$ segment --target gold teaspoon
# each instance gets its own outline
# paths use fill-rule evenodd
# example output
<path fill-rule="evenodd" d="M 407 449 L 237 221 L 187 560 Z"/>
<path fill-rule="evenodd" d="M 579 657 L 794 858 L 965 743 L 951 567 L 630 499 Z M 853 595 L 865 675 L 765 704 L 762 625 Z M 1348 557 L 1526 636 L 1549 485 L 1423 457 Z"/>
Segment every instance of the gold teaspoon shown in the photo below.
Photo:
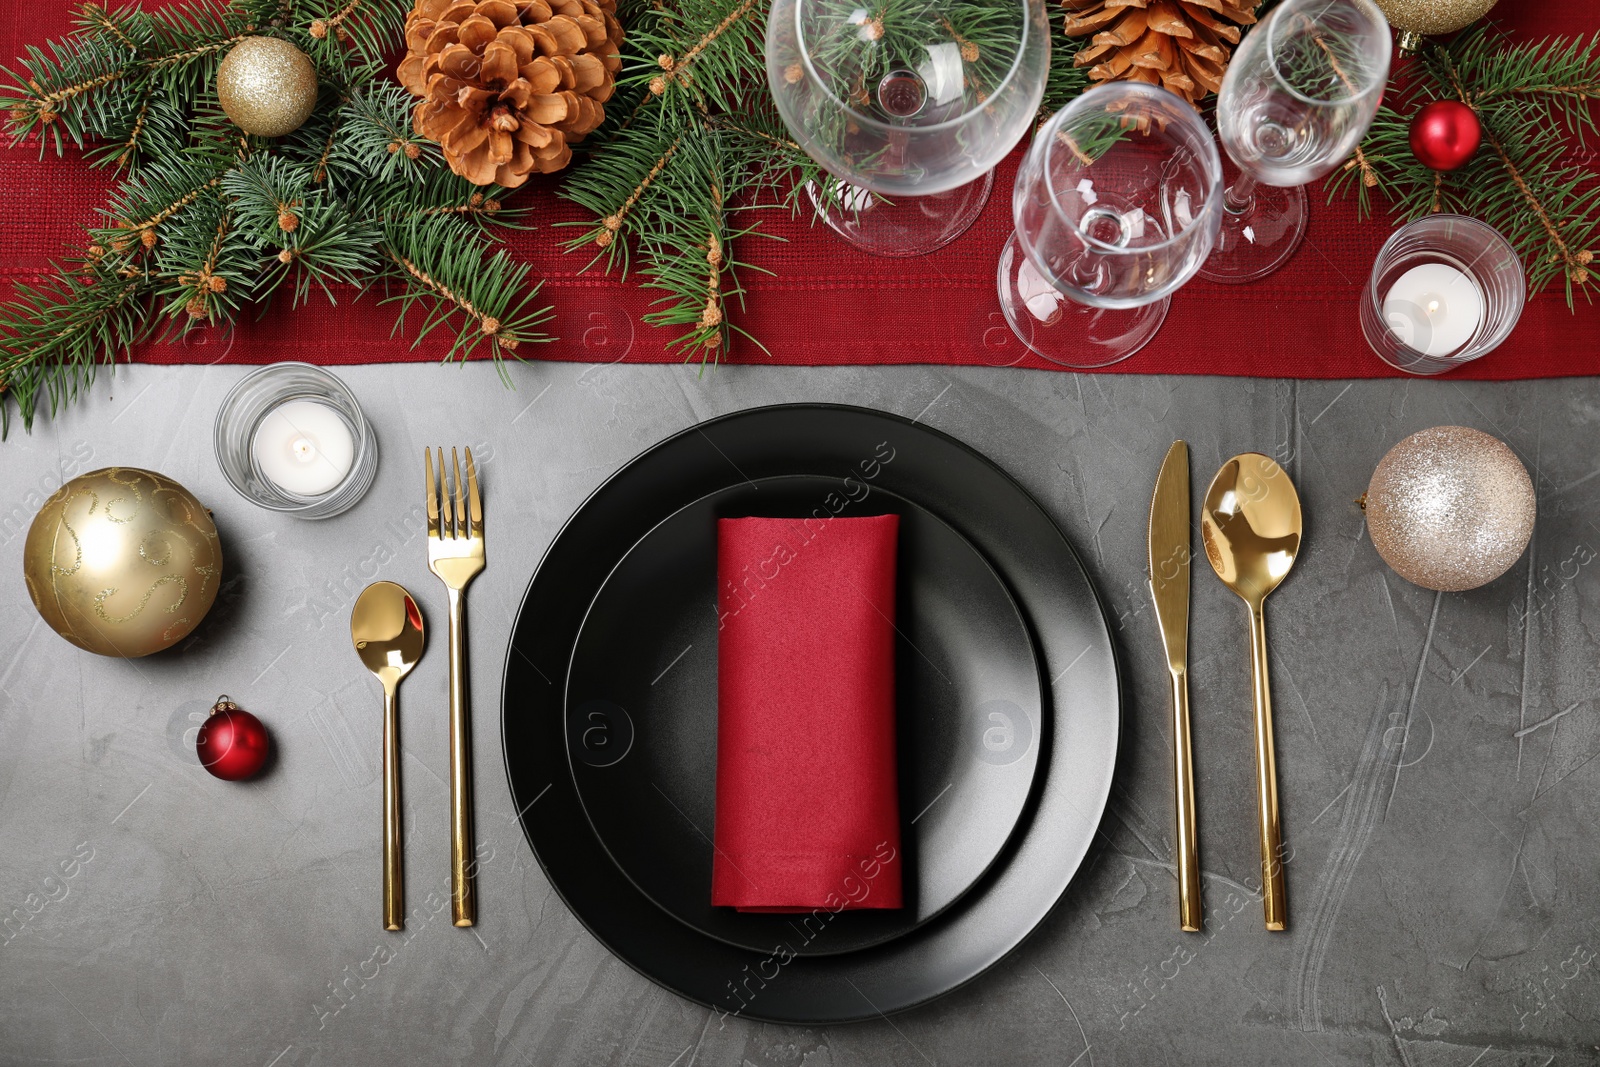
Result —
<path fill-rule="evenodd" d="M 1269 931 L 1286 929 L 1286 895 L 1281 858 L 1281 839 L 1266 637 L 1263 602 L 1289 572 L 1299 551 L 1303 526 L 1299 499 L 1291 479 L 1273 459 L 1259 453 L 1243 453 L 1225 462 L 1206 493 L 1201 519 L 1203 540 L 1209 561 L 1223 583 L 1244 600 L 1250 611 L 1258 804 L 1265 924 Z"/>
<path fill-rule="evenodd" d="M 384 580 L 368 586 L 360 595 L 351 614 L 352 641 L 364 665 L 381 680 L 385 696 L 385 714 L 383 730 L 383 919 L 385 930 L 402 930 L 404 913 L 399 780 L 399 760 L 397 688 L 401 679 L 415 666 L 423 652 L 425 637 L 422 617 L 414 599 L 402 586 Z"/>

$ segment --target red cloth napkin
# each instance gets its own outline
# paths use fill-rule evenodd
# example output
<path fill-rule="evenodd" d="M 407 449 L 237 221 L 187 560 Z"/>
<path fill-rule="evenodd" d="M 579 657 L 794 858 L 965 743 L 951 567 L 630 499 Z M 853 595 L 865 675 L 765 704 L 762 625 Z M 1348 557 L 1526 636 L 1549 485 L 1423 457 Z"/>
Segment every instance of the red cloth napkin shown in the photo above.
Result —
<path fill-rule="evenodd" d="M 713 904 L 748 911 L 786 912 L 900 907 L 902 903 L 894 705 L 894 619 L 898 515 L 807 520 L 752 518 L 718 520 L 719 695 Z"/>

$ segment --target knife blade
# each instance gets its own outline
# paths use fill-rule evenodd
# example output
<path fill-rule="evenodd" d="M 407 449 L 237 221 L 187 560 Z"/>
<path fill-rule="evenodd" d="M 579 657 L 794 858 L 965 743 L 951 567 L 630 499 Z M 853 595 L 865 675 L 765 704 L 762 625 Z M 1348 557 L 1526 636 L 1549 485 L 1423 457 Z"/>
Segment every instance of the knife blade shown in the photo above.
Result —
<path fill-rule="evenodd" d="M 1191 534 L 1190 477 L 1187 444 L 1181 440 L 1173 443 L 1164 460 L 1156 481 L 1149 519 L 1148 554 L 1150 587 L 1170 670 L 1186 672 L 1190 591 Z"/>
<path fill-rule="evenodd" d="M 1179 439 L 1171 445 L 1158 474 L 1151 504 L 1147 543 L 1150 586 L 1172 686 L 1174 725 L 1174 775 L 1180 926 L 1185 931 L 1199 931 L 1202 913 L 1187 679 L 1191 546 L 1189 457 L 1187 443 Z"/>

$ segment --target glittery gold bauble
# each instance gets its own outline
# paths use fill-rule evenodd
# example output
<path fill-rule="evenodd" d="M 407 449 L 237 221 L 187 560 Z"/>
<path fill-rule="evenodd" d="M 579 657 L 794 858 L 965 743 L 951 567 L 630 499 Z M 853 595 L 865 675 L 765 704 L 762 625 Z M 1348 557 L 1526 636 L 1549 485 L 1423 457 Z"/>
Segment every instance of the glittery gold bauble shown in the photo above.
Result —
<path fill-rule="evenodd" d="M 25 583 L 39 615 L 57 632 L 75 645 L 100 655 L 133 658 L 161 651 L 180 641 L 198 625 L 217 597 L 222 557 L 216 529 L 206 509 L 182 486 L 153 472 L 136 468 L 108 468 L 87 473 L 66 483 L 46 501 L 29 530 L 24 549 Z"/>
<path fill-rule="evenodd" d="M 1376 0 L 1391 26 L 1402 33 L 1402 47 L 1409 51 L 1415 48 L 1417 35 L 1428 36 L 1450 33 L 1463 28 L 1483 17 L 1495 4 L 1497 0 Z"/>
<path fill-rule="evenodd" d="M 1445 426 L 1422 431 L 1400 442 L 1383 457 L 1373 474 L 1364 502 L 1367 526 L 1377 552 L 1401 577 L 1422 587 L 1443 591 L 1476 589 L 1505 573 L 1522 555 L 1531 537 L 1536 511 L 1536 496 L 1527 470 L 1509 447 L 1494 437 L 1472 428 Z"/>
<path fill-rule="evenodd" d="M 298 47 L 284 40 L 268 37 L 249 37 L 234 46 L 220 64 L 217 74 L 217 89 L 222 108 L 233 122 L 247 133 L 267 137 L 278 137 L 298 129 L 312 113 L 317 100 L 317 76 L 311 61 Z"/>

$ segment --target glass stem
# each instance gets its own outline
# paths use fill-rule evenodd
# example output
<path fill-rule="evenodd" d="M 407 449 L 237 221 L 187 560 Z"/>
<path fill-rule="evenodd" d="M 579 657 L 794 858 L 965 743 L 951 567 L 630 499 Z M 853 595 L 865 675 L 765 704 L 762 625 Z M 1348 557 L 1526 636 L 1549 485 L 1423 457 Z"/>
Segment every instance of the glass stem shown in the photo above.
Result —
<path fill-rule="evenodd" d="M 1226 188 L 1224 198 L 1224 207 L 1230 214 L 1241 215 L 1246 213 L 1253 207 L 1254 195 L 1258 183 L 1249 174 L 1242 174 L 1234 183 Z"/>

